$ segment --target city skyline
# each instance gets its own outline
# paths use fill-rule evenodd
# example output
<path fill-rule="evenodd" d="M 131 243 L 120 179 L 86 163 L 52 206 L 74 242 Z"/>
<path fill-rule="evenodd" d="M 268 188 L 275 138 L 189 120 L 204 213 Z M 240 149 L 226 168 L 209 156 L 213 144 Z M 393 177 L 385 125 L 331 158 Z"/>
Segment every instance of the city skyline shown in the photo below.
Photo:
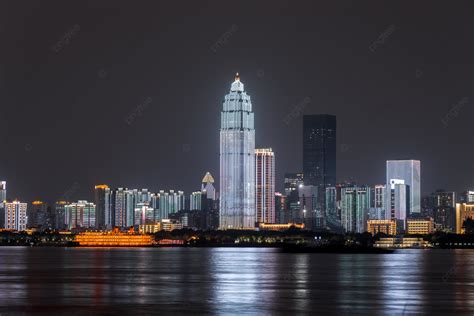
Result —
<path fill-rule="evenodd" d="M 86 314 L 137 315 L 163 314 L 348 315 L 437 315 L 474 314 L 474 275 L 468 273 L 474 266 L 474 135 L 470 130 L 474 109 L 474 1 L 325 0 L 220 1 L 2 0 L 0 10 L 0 172 L 0 315 Z"/>
<path fill-rule="evenodd" d="M 190 4 L 184 9 L 174 4 L 164 7 L 159 4 L 138 5 L 124 4 L 119 10 L 107 7 L 92 10 L 84 3 L 67 4 L 61 3 L 39 5 L 30 16 L 27 5 L 11 2 L 1 11 L 1 32 L 7 47 L 3 53 L 7 62 L 0 69 L 0 144 L 10 152 L 0 158 L 0 174 L 9 184 L 9 192 L 25 200 L 56 199 L 78 182 L 78 197 L 87 195 L 95 184 L 107 183 L 112 187 L 147 187 L 154 190 L 178 188 L 187 192 L 197 190 L 203 172 L 219 175 L 218 138 L 220 104 L 230 76 L 238 72 L 251 90 L 255 109 L 257 146 L 271 146 L 278 158 L 276 189 L 282 191 L 284 172 L 301 172 L 302 144 L 293 140 L 300 138 L 302 114 L 332 114 L 338 117 L 337 161 L 338 181 L 355 180 L 361 183 L 379 183 L 385 178 L 385 161 L 392 159 L 416 159 L 423 162 L 422 192 L 426 194 L 440 188 L 459 192 L 474 185 L 473 153 L 468 146 L 473 143 L 472 134 L 464 132 L 473 114 L 472 99 L 472 49 L 468 33 L 470 17 L 462 4 L 453 4 L 449 10 L 455 18 L 439 19 L 447 11 L 444 5 L 432 3 L 428 13 L 423 3 L 413 3 L 407 12 L 405 4 L 302 3 L 302 10 L 315 15 L 310 19 L 285 14 L 286 2 L 277 1 L 270 7 L 259 3 L 251 8 L 245 4 L 230 12 L 224 9 L 224 4 L 216 3 L 205 10 L 198 4 Z M 388 34 L 384 44 L 373 45 L 382 34 Z M 347 9 L 355 19 L 339 14 Z M 192 14 L 186 19 L 177 18 L 185 12 Z M 79 150 L 89 153 L 86 161 Z M 192 33 L 196 24 L 200 26 L 199 32 Z M 22 118 L 20 129 L 16 124 L 17 118 Z M 192 16 L 203 11 L 204 17 Z"/>
<path fill-rule="evenodd" d="M 320 179 L 325 179 L 327 176 L 329 180 L 324 180 L 330 183 L 322 186 L 333 186 L 332 182 L 334 182 L 334 172 L 336 175 L 336 179 L 335 184 L 339 183 L 352 182 L 362 185 L 373 185 L 384 181 L 380 180 L 370 183 L 358 181 L 358 179 L 342 176 L 338 173 L 335 172 L 337 161 L 336 157 L 340 154 L 349 151 L 350 151 L 350 144 L 345 144 L 339 145 L 335 137 L 337 128 L 336 119 L 335 115 L 319 113 L 320 114 L 304 114 L 302 110 L 310 103 L 310 98 L 305 98 L 302 102 L 294 107 L 299 111 L 296 116 L 291 111 L 282 121 L 287 124 L 294 119 L 300 119 L 300 123 L 303 130 L 302 137 L 303 137 L 302 148 L 303 153 L 307 151 L 305 148 L 305 142 L 307 142 L 307 136 L 305 136 L 306 130 L 312 124 L 315 126 L 321 126 L 323 132 L 329 125 L 329 130 L 333 129 L 335 131 L 328 137 L 332 140 L 328 141 L 330 145 L 326 145 L 326 140 L 322 141 L 323 151 L 327 152 L 326 146 L 330 146 L 329 153 L 329 158 L 317 158 L 323 160 L 313 161 L 317 165 L 321 165 L 326 164 L 326 160 L 329 160 L 330 166 L 324 168 L 329 168 L 329 176 L 323 175 L 319 175 Z M 305 165 L 305 155 L 303 154 L 302 159 L 301 167 L 297 170 L 280 170 L 276 171 L 277 176 L 276 178 L 283 181 L 276 181 L 275 187 L 277 188 L 275 192 L 282 192 L 284 186 L 283 175 L 289 173 L 294 172 L 298 173 L 307 168 L 307 162 Z M 136 188 L 145 188 L 156 187 L 156 192 L 162 189 L 163 187 L 172 190 L 173 186 L 164 184 L 166 185 L 158 187 L 155 185 L 148 186 L 144 185 L 137 185 Z M 39 194 L 30 200 L 32 201 L 40 199 L 52 202 L 61 200 L 63 196 L 55 199 L 42 198 Z M 79 192 L 84 192 L 84 189 L 80 187 L 76 181 L 73 184 L 74 189 L 72 193 L 74 196 Z M 445 185 L 441 185 L 430 191 L 424 191 L 422 186 L 421 194 L 428 194 L 436 190 L 445 189 Z M 185 153 L 191 150 L 194 144 L 184 144 L 182 150 Z M 185 180 L 181 183 L 185 183 L 180 187 L 190 187 L 190 181 Z M 239 73 L 237 73 L 236 78 L 232 86 L 237 82 L 241 83 Z M 413 160 L 414 157 L 406 157 L 399 159 L 394 160 Z M 313 182 L 324 181 L 322 180 L 312 180 L 307 177 L 307 181 Z M 455 191 L 460 193 L 470 188 L 461 188 L 460 191 Z M 127 187 L 119 184 L 115 186 L 116 188 Z M 324 200 L 317 203 L 325 204 Z M 148 99 L 144 102 L 151 102 L 151 99 Z M 395 159 L 387 159 L 386 162 L 390 161 Z M 71 193 L 71 188 L 66 193 Z M 421 179 L 421 173 L 417 176 Z M 19 200 L 19 197 L 15 197 L 14 199 Z M 243 83 L 241 88 L 237 88 L 243 90 Z M 316 130 L 311 126 L 313 132 Z M 234 91 L 233 86 L 230 91 Z M 92 186 L 96 186 L 98 184 L 92 184 Z M 216 169 L 214 168 L 209 168 L 209 170 Z M 220 177 L 218 177 L 218 182 L 219 184 Z M 79 200 L 82 198 L 80 197 L 75 200 Z M 305 117 L 308 123 L 304 121 Z M 314 175 L 312 178 L 317 179 Z M 304 127 L 307 123 L 308 127 Z M 316 127 L 317 131 L 320 127 Z M 272 142 L 277 144 L 277 141 Z M 386 174 L 386 170 L 383 172 Z"/>

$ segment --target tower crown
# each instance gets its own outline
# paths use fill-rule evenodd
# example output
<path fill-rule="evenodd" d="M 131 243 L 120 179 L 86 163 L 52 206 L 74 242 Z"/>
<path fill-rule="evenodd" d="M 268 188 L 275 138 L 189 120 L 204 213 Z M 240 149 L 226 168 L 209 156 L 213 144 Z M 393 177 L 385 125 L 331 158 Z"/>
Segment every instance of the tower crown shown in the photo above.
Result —
<path fill-rule="evenodd" d="M 231 86 L 231 92 L 243 92 L 244 90 L 244 84 L 240 81 L 240 77 L 239 73 L 236 73 L 235 79 Z"/>
<path fill-rule="evenodd" d="M 203 179 L 202 178 L 202 183 L 214 183 L 214 180 L 211 174 L 209 173 L 211 172 L 206 172 L 206 173 Z"/>

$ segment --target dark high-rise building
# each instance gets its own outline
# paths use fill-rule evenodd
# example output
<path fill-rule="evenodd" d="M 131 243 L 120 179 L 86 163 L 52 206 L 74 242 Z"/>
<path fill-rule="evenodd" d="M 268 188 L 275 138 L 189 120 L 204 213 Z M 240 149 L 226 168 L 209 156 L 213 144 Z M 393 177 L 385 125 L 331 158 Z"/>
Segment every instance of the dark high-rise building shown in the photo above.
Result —
<path fill-rule="evenodd" d="M 286 205 L 287 215 L 284 220 L 285 223 L 292 222 L 298 222 L 300 210 L 299 199 L 299 195 L 298 191 L 300 186 L 303 186 L 304 176 L 303 178 L 303 173 L 285 173 L 284 186 L 284 190 L 286 197 Z"/>
<path fill-rule="evenodd" d="M 304 184 L 317 187 L 318 195 L 316 208 L 325 214 L 325 208 L 326 188 L 336 186 L 336 131 L 337 125 L 336 120 L 336 116 L 330 115 L 303 115 L 303 164 Z"/>
<path fill-rule="evenodd" d="M 298 188 L 301 183 L 301 186 L 304 182 L 304 180 L 303 173 L 285 173 L 284 184 L 284 192 L 286 196 L 290 196 L 292 192 L 297 191 Z"/>
<path fill-rule="evenodd" d="M 105 229 L 110 221 L 110 199 L 111 195 L 110 188 L 106 185 L 95 185 L 95 197 L 94 202 L 96 206 L 96 227 L 100 229 Z M 110 228 L 112 227 L 107 227 Z"/>
<path fill-rule="evenodd" d="M 287 204 L 287 196 L 282 194 L 279 192 L 275 192 L 275 197 L 274 195 L 275 201 L 275 213 L 276 217 L 275 222 L 280 224 L 284 224 L 290 222 L 291 220 L 288 213 Z"/>
<path fill-rule="evenodd" d="M 442 190 L 438 190 L 431 195 L 431 202 L 429 206 L 432 210 L 435 223 L 437 229 L 446 231 L 455 232 L 456 204 L 456 196 L 455 192 L 449 192 Z"/>
<path fill-rule="evenodd" d="M 470 203 L 474 202 L 474 191 L 466 191 L 462 193 L 460 197 L 460 202 L 463 203 Z"/>
<path fill-rule="evenodd" d="M 54 212 L 55 218 L 55 228 L 59 230 L 63 230 L 68 228 L 68 222 L 66 221 L 67 217 L 66 215 L 65 206 L 69 204 L 69 202 L 65 201 L 57 201 L 55 204 Z"/>
<path fill-rule="evenodd" d="M 40 201 L 33 201 L 28 209 L 27 214 L 28 218 L 27 225 L 28 228 L 37 228 L 40 230 L 44 230 L 53 227 L 53 222 L 51 208 L 48 207 L 47 203 Z"/>

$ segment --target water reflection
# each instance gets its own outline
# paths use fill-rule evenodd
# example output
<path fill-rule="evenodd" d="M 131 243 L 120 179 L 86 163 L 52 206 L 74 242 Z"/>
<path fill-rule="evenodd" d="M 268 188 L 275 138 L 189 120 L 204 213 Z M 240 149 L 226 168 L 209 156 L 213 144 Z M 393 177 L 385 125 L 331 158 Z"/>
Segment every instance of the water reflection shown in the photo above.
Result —
<path fill-rule="evenodd" d="M 240 313 L 242 305 L 251 306 L 257 309 L 261 309 L 271 297 L 269 295 L 272 287 L 272 283 L 276 282 L 274 273 L 272 273 L 275 263 L 274 253 L 270 252 L 266 249 L 257 252 L 253 249 L 219 248 L 212 251 L 211 267 L 211 271 L 213 283 L 211 301 L 213 305 L 213 310 L 220 312 L 226 310 L 232 313 Z M 265 261 L 261 260 L 262 252 L 264 253 Z"/>
<path fill-rule="evenodd" d="M 425 277 L 423 271 L 426 251 L 420 250 L 399 250 L 397 254 L 386 255 L 380 256 L 381 259 L 380 264 L 382 271 L 376 277 L 381 278 L 381 296 L 384 311 L 393 311 L 409 314 L 422 312 L 421 311 L 424 300 L 423 281 Z"/>
<path fill-rule="evenodd" d="M 175 313 L 192 312 L 225 314 L 250 313 L 257 314 L 294 313 L 298 314 L 314 312 L 321 314 L 447 314 L 455 312 L 463 314 L 474 312 L 474 250 L 403 250 L 393 254 L 382 255 L 316 254 L 283 254 L 274 249 L 228 248 L 172 248 L 96 249 L 0 247 L 0 314 L 6 312 L 13 314 L 29 313 L 68 314 L 102 313 L 113 314 L 128 313 L 147 314 L 161 312 Z"/>

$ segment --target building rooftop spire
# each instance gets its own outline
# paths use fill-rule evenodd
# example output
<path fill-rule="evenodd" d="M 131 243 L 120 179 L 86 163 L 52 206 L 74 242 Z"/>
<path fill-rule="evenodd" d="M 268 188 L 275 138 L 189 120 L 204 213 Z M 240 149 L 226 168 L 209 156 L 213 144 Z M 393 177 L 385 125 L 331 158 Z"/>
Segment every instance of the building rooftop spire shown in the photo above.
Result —
<path fill-rule="evenodd" d="M 232 84 L 231 87 L 231 91 L 235 92 L 235 91 L 239 92 L 243 92 L 244 90 L 244 85 L 240 80 L 240 76 L 238 72 L 237 72 L 235 76 L 235 80 Z"/>
<path fill-rule="evenodd" d="M 202 178 L 202 183 L 214 183 L 214 180 L 211 174 L 209 173 L 211 172 L 206 172 L 206 173 L 203 179 Z"/>

